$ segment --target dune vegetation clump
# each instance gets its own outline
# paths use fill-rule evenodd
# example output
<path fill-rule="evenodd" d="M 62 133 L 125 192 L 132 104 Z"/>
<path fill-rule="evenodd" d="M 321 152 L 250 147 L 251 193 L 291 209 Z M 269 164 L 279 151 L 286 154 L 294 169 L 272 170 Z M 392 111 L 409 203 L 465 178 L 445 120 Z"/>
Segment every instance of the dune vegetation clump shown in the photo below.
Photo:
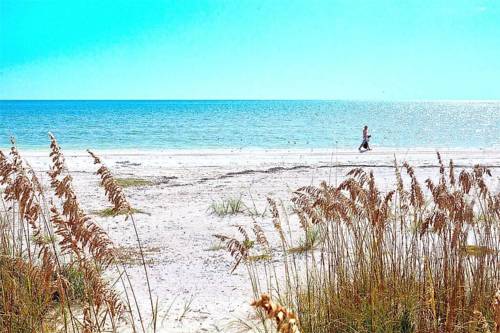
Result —
<path fill-rule="evenodd" d="M 500 193 L 493 192 L 487 185 L 492 176 L 488 168 L 478 165 L 469 170 L 456 171 L 452 161 L 445 167 L 438 153 L 439 171 L 434 180 L 426 179 L 424 186 L 418 181 L 415 170 L 407 162 L 400 166 L 395 163 L 395 187 L 383 193 L 378 189 L 374 174 L 361 168 L 352 169 L 340 185 L 332 186 L 324 182 L 317 186 L 302 187 L 294 192 L 292 200 L 298 228 L 285 228 L 289 219 L 273 200 L 269 200 L 275 228 L 280 240 L 273 249 L 273 262 L 255 262 L 248 260 L 248 250 L 239 239 L 231 239 L 232 246 L 227 246 L 237 261 L 247 266 L 256 299 L 264 293 L 295 313 L 302 332 L 494 332 L 500 324 L 498 292 L 500 285 Z M 293 232 L 284 230 L 302 230 L 303 237 L 294 237 Z M 262 324 L 269 329 L 269 321 L 261 315 Z"/>
<path fill-rule="evenodd" d="M 234 215 L 245 212 L 245 206 L 241 198 L 242 197 L 232 197 L 227 199 L 222 199 L 218 201 L 213 201 L 209 207 L 210 213 L 217 216 L 222 217 L 229 215 Z"/>
<path fill-rule="evenodd" d="M 146 179 L 141 178 L 137 178 L 131 177 L 133 178 L 115 178 L 116 182 L 119 186 L 123 188 L 130 187 L 134 187 L 149 186 L 155 184 L 151 181 Z"/>
<path fill-rule="evenodd" d="M 37 174 L 21 156 L 13 140 L 9 155 L 0 152 L 0 186 L 1 198 L 0 221 L 0 326 L 4 332 L 92 332 L 117 331 L 119 326 L 128 325 L 133 332 L 144 331 L 146 326 L 139 311 L 131 311 L 134 303 L 133 287 L 130 283 L 125 267 L 115 255 L 114 244 L 107 234 L 90 216 L 85 213 L 72 184 L 73 179 L 66 166 L 63 154 L 54 136 L 50 135 L 51 163 L 49 172 L 50 190 L 45 190 Z M 109 170 L 102 163 L 98 171 L 114 212 L 128 211 L 127 218 L 133 221 L 133 211 Z M 104 271 L 117 270 L 118 281 L 110 281 L 104 277 Z M 139 316 L 140 327 L 136 326 L 135 316 Z M 123 290 L 117 290 L 115 286 L 123 285 Z M 95 163 L 101 163 L 94 154 Z M 155 329 L 154 321 L 151 326 Z"/>

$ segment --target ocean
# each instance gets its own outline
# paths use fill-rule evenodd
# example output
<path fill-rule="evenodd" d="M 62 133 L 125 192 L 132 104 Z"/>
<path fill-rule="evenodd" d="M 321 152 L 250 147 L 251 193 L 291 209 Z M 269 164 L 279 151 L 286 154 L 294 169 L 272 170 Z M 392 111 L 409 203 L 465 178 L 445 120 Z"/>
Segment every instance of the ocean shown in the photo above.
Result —
<path fill-rule="evenodd" d="M 357 149 L 361 141 L 362 129 L 365 124 L 369 126 L 372 146 L 388 148 L 500 148 L 500 101 L 440 101 L 418 102 L 322 101 L 285 101 L 209 100 L 205 101 L 0 101 L 0 147 L 7 148 L 11 136 L 15 137 L 18 147 L 33 150 L 48 148 L 48 131 L 52 132 L 64 149 L 196 149 L 219 148 L 278 148 L 282 149 L 305 148 L 324 148 Z"/>

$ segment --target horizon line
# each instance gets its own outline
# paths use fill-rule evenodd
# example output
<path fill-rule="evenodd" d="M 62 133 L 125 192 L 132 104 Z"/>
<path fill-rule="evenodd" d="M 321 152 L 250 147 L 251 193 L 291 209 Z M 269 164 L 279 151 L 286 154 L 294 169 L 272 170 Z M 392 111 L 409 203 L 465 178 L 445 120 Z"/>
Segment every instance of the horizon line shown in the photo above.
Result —
<path fill-rule="evenodd" d="M 167 102 L 171 101 L 176 102 L 217 101 L 313 101 L 336 102 L 348 101 L 349 102 L 450 102 L 454 101 L 467 102 L 500 102 L 500 99 L 328 99 L 324 98 L 310 99 L 303 99 L 299 98 L 295 99 L 280 98 L 258 99 L 249 98 L 237 99 L 216 99 L 218 98 L 210 99 L 200 99 L 194 98 L 196 99 L 0 99 L 0 102 L 114 102 L 112 101 L 121 102 L 139 102 L 143 101 L 160 102 Z"/>

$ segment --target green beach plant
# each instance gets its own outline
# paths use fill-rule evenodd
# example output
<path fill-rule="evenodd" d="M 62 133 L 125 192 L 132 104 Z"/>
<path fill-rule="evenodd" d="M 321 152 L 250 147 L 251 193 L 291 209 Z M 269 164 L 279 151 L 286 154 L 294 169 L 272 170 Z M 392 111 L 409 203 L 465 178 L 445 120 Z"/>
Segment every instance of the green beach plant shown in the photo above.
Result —
<path fill-rule="evenodd" d="M 152 181 L 146 179 L 140 178 L 133 178 L 135 177 L 127 178 L 122 178 L 119 177 L 115 178 L 117 185 L 123 188 L 129 187 L 150 186 L 154 184 Z"/>
<path fill-rule="evenodd" d="M 290 253 L 303 253 L 312 250 L 316 249 L 321 243 L 324 240 L 323 235 L 323 230 L 321 230 L 321 226 L 315 225 L 314 226 L 310 226 L 305 229 L 305 237 L 300 240 L 298 245 L 294 247 L 289 248 L 288 251 Z"/>
<path fill-rule="evenodd" d="M 217 216 L 222 217 L 229 215 L 234 215 L 245 212 L 245 206 L 242 200 L 241 196 L 239 197 L 232 197 L 212 202 L 208 209 L 210 213 Z"/>
<path fill-rule="evenodd" d="M 138 214 L 149 214 L 144 211 L 139 209 L 133 208 L 132 208 L 130 212 L 125 210 L 116 211 L 113 207 L 109 207 L 93 212 L 97 215 L 101 217 L 114 217 L 120 215 L 128 215 L 129 213 Z"/>

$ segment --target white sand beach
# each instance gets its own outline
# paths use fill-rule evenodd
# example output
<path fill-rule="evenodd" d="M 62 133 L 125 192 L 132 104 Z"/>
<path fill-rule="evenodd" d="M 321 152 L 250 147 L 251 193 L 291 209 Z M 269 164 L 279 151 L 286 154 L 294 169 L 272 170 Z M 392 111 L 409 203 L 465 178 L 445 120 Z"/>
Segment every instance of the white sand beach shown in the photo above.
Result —
<path fill-rule="evenodd" d="M 136 215 L 138 231 L 145 248 L 153 292 L 159 303 L 160 332 L 237 332 L 241 328 L 236 321 L 253 315 L 249 304 L 253 297 L 246 271 L 242 265 L 230 275 L 232 259 L 224 250 L 210 250 L 217 243 L 213 233 L 236 234 L 234 225 L 251 225 L 252 219 L 246 214 L 222 217 L 211 215 L 208 209 L 213 201 L 231 197 L 241 197 L 244 203 L 263 211 L 267 205 L 266 197 L 270 196 L 286 203 L 298 187 L 326 181 L 334 184 L 342 181 L 347 171 L 356 166 L 362 166 L 374 172 L 380 189 L 384 191 L 394 180 L 394 157 L 398 162 L 407 161 L 413 165 L 420 180 L 436 176 L 437 158 L 434 150 L 376 150 L 365 153 L 354 151 L 308 150 L 249 150 L 95 151 L 117 177 L 137 177 L 153 181 L 152 185 L 125 188 L 125 192 L 134 207 L 144 212 Z M 107 207 L 104 192 L 99 186 L 92 159 L 83 151 L 64 151 L 67 164 L 74 178 L 74 183 L 83 205 L 90 213 Z M 493 173 L 490 185 L 496 190 L 500 189 L 500 150 L 440 150 L 443 159 L 447 164 L 452 158 L 458 169 L 479 164 L 490 166 Z M 132 225 L 121 217 L 101 217 L 94 215 L 95 219 L 108 233 L 117 246 L 137 252 Z M 132 264 L 129 270 L 140 299 L 143 313 L 149 315 L 149 302 L 141 265 Z M 48 177 L 42 173 L 49 168 L 48 151 L 20 151 L 45 181 Z M 258 220 L 266 232 L 274 233 L 270 217 L 265 217 Z"/>

